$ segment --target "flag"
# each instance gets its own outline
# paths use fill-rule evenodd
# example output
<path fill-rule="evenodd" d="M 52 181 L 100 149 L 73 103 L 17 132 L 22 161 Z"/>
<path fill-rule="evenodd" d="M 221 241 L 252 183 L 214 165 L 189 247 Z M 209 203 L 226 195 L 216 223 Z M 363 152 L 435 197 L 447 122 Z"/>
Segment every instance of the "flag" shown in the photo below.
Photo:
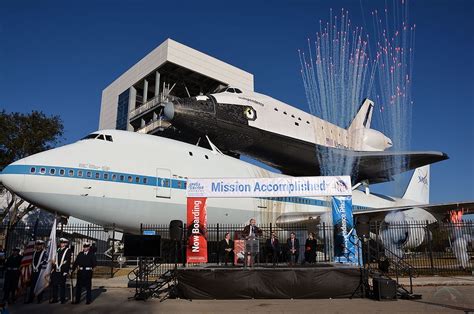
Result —
<path fill-rule="evenodd" d="M 17 296 L 21 295 L 28 285 L 31 279 L 32 267 L 31 267 L 33 256 L 35 241 L 29 241 L 23 253 L 23 257 L 22 258 L 20 268 L 20 275 L 16 292 Z"/>
<path fill-rule="evenodd" d="M 57 258 L 56 232 L 56 219 L 55 219 L 51 230 L 49 243 L 46 254 L 43 256 L 47 256 L 47 260 L 46 267 L 42 268 L 40 272 L 38 280 L 34 289 L 34 295 L 38 295 L 48 287 L 50 282 L 50 277 L 52 269 L 52 266 L 55 262 Z"/>

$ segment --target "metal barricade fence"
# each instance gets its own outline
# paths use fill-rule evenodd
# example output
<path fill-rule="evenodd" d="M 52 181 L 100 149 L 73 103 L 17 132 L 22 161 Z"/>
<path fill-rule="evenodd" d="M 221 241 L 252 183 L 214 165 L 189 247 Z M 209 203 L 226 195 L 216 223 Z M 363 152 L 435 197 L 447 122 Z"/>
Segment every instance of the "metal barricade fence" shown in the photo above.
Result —
<path fill-rule="evenodd" d="M 377 264 L 383 255 L 394 261 L 398 260 L 410 265 L 420 274 L 472 274 L 472 259 L 474 252 L 474 222 L 447 223 L 409 222 L 393 223 L 371 222 L 369 242 L 370 254 L 368 262 Z M 103 276 L 112 276 L 119 266 L 118 258 L 122 253 L 119 244 L 122 239 L 120 231 L 113 226 L 102 226 L 91 224 L 57 224 L 57 239 L 62 237 L 67 238 L 74 249 L 74 255 L 78 254 L 84 242 L 92 242 L 99 266 L 96 274 Z M 265 244 L 271 233 L 275 232 L 281 247 L 281 252 L 278 256 L 278 263 L 286 263 L 288 259 L 288 248 L 286 244 L 291 232 L 295 232 L 300 244 L 299 257 L 300 262 L 304 261 L 305 241 L 309 232 L 315 233 L 317 242 L 315 262 L 322 263 L 332 261 L 334 256 L 334 233 L 333 226 L 323 224 L 317 225 L 293 225 L 282 228 L 273 224 L 258 225 L 264 234 L 259 238 L 260 252 L 257 260 L 263 264 L 269 262 L 269 251 Z M 141 224 L 140 229 L 142 234 L 150 231 L 161 236 L 161 256 L 153 261 L 160 265 L 156 270 L 156 275 L 174 267 L 174 263 L 185 264 L 186 258 L 186 225 L 183 229 L 182 241 L 176 242 L 170 239 L 169 224 L 155 225 Z M 35 238 L 47 240 L 52 227 L 43 226 L 37 227 L 20 223 L 8 230 L 6 225 L 0 225 L 0 233 L 6 234 L 4 246 L 8 256 L 14 247 L 26 247 L 27 243 Z M 208 243 L 208 263 L 213 264 L 219 262 L 219 241 L 223 240 L 226 233 L 229 232 L 233 240 L 238 239 L 245 225 L 241 224 L 213 224 L 207 226 L 206 236 Z M 129 259 L 128 266 L 136 266 L 137 261 Z"/>

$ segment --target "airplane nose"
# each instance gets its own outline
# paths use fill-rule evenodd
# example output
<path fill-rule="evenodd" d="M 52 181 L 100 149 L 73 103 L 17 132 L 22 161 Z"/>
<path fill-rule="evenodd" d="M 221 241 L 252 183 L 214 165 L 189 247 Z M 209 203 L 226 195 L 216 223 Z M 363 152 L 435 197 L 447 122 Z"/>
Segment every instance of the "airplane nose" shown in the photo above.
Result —
<path fill-rule="evenodd" d="M 20 162 L 16 162 L 11 164 L 4 168 L 0 175 L 0 180 L 3 186 L 12 191 L 17 193 L 22 191 L 24 185 L 25 177 L 25 170 L 23 164 L 22 166 Z"/>

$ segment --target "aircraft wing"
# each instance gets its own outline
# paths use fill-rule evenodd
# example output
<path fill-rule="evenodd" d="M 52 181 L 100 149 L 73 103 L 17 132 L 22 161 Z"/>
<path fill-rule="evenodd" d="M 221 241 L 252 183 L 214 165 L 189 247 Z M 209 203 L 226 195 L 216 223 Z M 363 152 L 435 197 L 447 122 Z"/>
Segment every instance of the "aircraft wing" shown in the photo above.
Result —
<path fill-rule="evenodd" d="M 379 152 L 342 151 L 334 154 L 341 154 L 341 158 L 348 158 L 346 163 L 353 163 L 353 168 L 352 181 L 355 183 L 367 180 L 371 183 L 379 183 L 393 180 L 393 176 L 413 169 L 444 160 L 449 158 L 445 153 L 433 151 L 396 152 L 387 151 Z"/>
<path fill-rule="evenodd" d="M 352 165 L 353 172 L 351 175 L 353 184 L 366 180 L 371 184 L 392 181 L 393 176 L 422 166 L 438 162 L 449 158 L 446 153 L 435 151 L 415 151 L 411 152 L 375 151 L 371 152 L 361 151 L 354 151 L 318 145 L 311 143 L 277 134 L 268 135 L 262 132 L 251 137 L 252 140 L 243 138 L 238 142 L 246 146 L 235 151 L 240 154 L 247 155 L 281 171 L 285 174 L 295 176 L 322 176 L 320 163 L 327 160 L 335 164 Z M 334 175 L 341 175 L 340 170 L 336 169 Z M 326 169 L 338 168 L 332 164 Z M 330 158 L 321 158 L 321 156 L 330 156 Z M 329 175 L 333 174 L 329 170 Z"/>
<path fill-rule="evenodd" d="M 436 218 L 441 220 L 447 216 L 450 211 L 461 211 L 463 215 L 474 214 L 474 204 L 473 200 L 468 202 L 445 203 L 439 204 L 418 204 L 403 206 L 393 207 L 389 207 L 373 209 L 362 210 L 358 211 L 354 211 L 353 214 L 357 216 L 360 215 L 368 216 L 372 219 L 382 219 L 388 212 L 395 211 L 402 211 L 414 208 L 420 208 L 424 209 L 432 214 Z"/>

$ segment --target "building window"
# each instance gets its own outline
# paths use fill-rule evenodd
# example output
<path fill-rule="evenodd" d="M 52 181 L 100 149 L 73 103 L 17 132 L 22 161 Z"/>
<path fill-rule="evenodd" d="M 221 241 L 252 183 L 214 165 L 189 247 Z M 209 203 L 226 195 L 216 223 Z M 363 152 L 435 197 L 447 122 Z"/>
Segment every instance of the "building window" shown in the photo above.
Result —
<path fill-rule="evenodd" d="M 116 125 L 116 129 L 123 130 L 127 130 L 128 122 L 129 100 L 129 89 L 128 89 L 118 96 L 118 102 L 117 110 Z"/>

